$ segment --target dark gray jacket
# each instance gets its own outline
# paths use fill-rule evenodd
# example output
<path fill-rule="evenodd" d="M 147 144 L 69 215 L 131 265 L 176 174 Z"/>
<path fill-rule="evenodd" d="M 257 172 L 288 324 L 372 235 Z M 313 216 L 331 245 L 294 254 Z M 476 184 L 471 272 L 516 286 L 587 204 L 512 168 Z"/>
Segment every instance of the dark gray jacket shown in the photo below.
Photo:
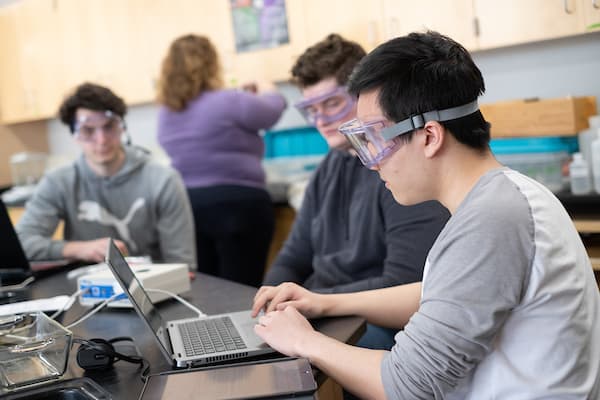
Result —
<path fill-rule="evenodd" d="M 427 202 L 412 206 L 400 206 L 376 173 L 362 166 L 358 158 L 346 152 L 332 150 L 322 162 L 309 183 L 302 205 L 289 236 L 263 282 L 269 285 L 275 285 L 285 281 L 295 282 L 313 290 L 325 293 L 352 292 L 392 286 L 421 280 L 425 259 L 430 248 L 449 217 L 448 211 L 437 202 Z"/>

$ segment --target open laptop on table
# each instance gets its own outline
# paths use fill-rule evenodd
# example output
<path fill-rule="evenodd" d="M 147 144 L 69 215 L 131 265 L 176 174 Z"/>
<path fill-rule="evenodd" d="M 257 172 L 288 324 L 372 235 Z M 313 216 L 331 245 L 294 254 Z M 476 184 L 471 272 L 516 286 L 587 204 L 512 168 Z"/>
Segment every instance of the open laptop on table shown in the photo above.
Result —
<path fill-rule="evenodd" d="M 162 354 L 172 363 L 178 367 L 201 366 L 231 360 L 241 360 L 264 354 L 276 352 L 255 334 L 253 328 L 257 321 L 250 317 L 250 310 L 210 316 L 203 318 L 198 317 L 175 320 L 165 320 L 154 306 L 149 297 L 123 256 L 112 240 L 110 239 L 106 256 L 106 262 L 136 311 L 149 328 L 156 339 Z"/>
<path fill-rule="evenodd" d="M 4 202 L 0 198 L 0 236 L 3 242 L 0 248 L 0 282 L 3 286 L 21 283 L 35 272 L 66 265 L 69 263 L 65 260 L 43 261 L 35 261 L 31 262 L 27 260 L 26 256 L 16 233 Z"/>

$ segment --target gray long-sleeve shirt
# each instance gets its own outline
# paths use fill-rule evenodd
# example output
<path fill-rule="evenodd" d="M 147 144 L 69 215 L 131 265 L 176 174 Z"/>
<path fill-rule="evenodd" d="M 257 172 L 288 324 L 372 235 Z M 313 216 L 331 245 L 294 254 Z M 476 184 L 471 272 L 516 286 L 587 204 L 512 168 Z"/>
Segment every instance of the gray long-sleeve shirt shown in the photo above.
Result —
<path fill-rule="evenodd" d="M 73 164 L 47 174 L 39 184 L 33 197 L 26 203 L 26 210 L 16 229 L 27 256 L 30 260 L 61 259 L 65 241 L 98 239 L 104 237 L 110 237 L 124 241 L 131 255 L 149 255 L 154 262 L 184 262 L 194 269 L 196 265 L 195 243 L 192 211 L 181 179 L 174 169 L 154 163 L 139 149 L 126 147 L 126 161 L 122 168 L 112 177 L 101 177 L 95 174 L 86 163 L 83 155 Z M 52 235 L 60 221 L 64 220 L 64 240 L 53 240 Z"/>
<path fill-rule="evenodd" d="M 396 338 L 397 343 L 382 361 L 382 379 L 388 399 L 558 399 L 598 399 L 600 386 L 600 296 L 586 251 L 569 217 L 558 200 L 542 185 L 514 171 L 502 168 L 489 172 L 481 178 L 450 219 L 430 251 L 424 273 L 420 307 Z"/>
<path fill-rule="evenodd" d="M 326 293 L 360 291 L 420 281 L 427 253 L 449 216 L 448 211 L 437 202 L 428 202 L 413 206 L 400 206 L 375 172 L 363 167 L 358 158 L 344 151 L 332 150 L 322 162 L 309 183 L 304 199 L 289 236 L 265 278 L 264 284 L 274 285 L 286 281 L 296 282 L 310 289 Z"/>

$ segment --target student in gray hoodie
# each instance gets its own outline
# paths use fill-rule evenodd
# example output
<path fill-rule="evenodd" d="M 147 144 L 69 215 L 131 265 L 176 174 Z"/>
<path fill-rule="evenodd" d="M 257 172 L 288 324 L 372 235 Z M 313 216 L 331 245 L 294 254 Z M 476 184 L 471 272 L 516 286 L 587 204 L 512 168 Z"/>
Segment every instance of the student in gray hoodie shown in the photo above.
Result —
<path fill-rule="evenodd" d="M 27 202 L 25 212 L 16 229 L 28 258 L 32 260 L 66 259 L 83 262 L 100 262 L 104 260 L 108 238 L 114 238 L 120 250 L 129 255 L 148 255 L 155 262 L 186 262 L 191 270 L 196 268 L 193 220 L 189 203 L 180 177 L 173 169 L 154 163 L 142 149 L 123 144 L 127 138 L 123 118 L 126 112 L 126 103 L 109 89 L 95 84 L 85 83 L 76 88 L 75 92 L 62 103 L 59 113 L 61 121 L 69 126 L 74 139 L 83 153 L 73 164 L 48 173 L 39 184 L 33 197 Z M 64 221 L 64 239 L 54 240 L 52 236 L 60 220 Z"/>

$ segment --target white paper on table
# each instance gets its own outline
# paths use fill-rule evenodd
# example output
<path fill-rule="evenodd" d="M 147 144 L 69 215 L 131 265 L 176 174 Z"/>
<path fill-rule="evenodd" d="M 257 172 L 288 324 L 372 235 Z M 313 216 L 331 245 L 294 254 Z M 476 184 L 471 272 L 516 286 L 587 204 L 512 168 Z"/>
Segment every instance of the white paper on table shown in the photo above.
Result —
<path fill-rule="evenodd" d="M 40 311 L 46 312 L 47 311 L 55 311 L 61 309 L 67 309 L 71 306 L 75 299 L 67 295 L 60 295 L 54 297 L 48 298 L 25 301 L 7 304 L 5 305 L 0 305 L 0 315 L 8 315 Z"/>

